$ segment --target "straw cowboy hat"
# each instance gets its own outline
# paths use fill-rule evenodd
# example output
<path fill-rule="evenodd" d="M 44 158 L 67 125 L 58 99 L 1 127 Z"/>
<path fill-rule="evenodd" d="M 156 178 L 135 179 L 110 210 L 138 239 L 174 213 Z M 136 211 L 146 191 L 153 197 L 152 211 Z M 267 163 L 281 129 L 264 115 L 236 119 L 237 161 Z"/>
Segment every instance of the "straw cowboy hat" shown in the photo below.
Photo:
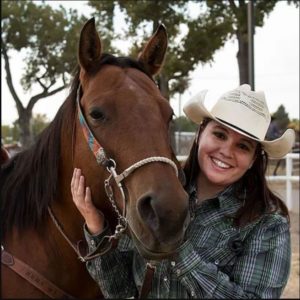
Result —
<path fill-rule="evenodd" d="M 295 140 L 295 133 L 293 129 L 288 129 L 277 139 L 270 141 L 265 140 L 266 133 L 270 124 L 271 118 L 265 99 L 264 91 L 251 91 L 251 87 L 247 84 L 243 84 L 237 88 L 222 95 L 210 110 L 207 107 L 204 102 L 207 90 L 204 90 L 198 93 L 185 104 L 183 110 L 189 119 L 199 125 L 204 118 L 210 118 L 224 125 L 241 134 L 261 143 L 264 149 L 271 158 L 279 159 L 286 155 L 291 149 Z"/>

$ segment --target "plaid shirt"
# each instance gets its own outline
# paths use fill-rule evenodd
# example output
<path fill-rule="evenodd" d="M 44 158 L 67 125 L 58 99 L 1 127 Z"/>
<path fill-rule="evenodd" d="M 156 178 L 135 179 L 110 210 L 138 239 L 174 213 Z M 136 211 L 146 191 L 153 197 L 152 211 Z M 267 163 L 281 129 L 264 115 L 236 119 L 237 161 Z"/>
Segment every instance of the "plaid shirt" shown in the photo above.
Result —
<path fill-rule="evenodd" d="M 254 222 L 240 229 L 232 225 L 232 218 L 228 217 L 237 211 L 241 204 L 233 195 L 232 188 L 228 188 L 217 197 L 203 202 L 197 207 L 195 203 L 196 195 L 195 189 L 191 194 L 191 213 L 192 219 L 186 233 L 186 240 L 178 250 L 178 256 L 173 260 L 162 260 L 158 265 L 155 272 L 148 298 L 229 298 L 233 299 L 250 298 L 279 298 L 287 282 L 290 270 L 291 253 L 289 224 L 286 219 L 277 213 L 264 215 Z M 130 238 L 125 235 L 119 240 L 117 248 L 87 263 L 87 268 L 90 274 L 99 285 L 105 298 L 127 298 L 135 296 L 142 285 L 145 274 L 146 262 L 136 251 Z M 110 234 L 107 226 L 103 233 L 97 236 L 92 236 L 84 229 L 90 252 L 96 249 L 97 244 L 104 235 Z"/>

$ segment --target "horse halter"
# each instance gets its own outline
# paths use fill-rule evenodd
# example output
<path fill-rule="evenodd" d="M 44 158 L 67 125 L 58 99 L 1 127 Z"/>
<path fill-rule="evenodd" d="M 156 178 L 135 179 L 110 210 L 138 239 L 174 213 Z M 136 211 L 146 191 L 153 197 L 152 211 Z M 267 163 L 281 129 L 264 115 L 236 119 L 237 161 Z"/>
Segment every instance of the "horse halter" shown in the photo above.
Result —
<path fill-rule="evenodd" d="M 116 162 L 111 158 L 107 158 L 104 148 L 100 144 L 94 136 L 91 130 L 88 125 L 81 108 L 80 101 L 80 90 L 81 86 L 79 85 L 76 98 L 78 110 L 78 115 L 80 123 L 83 133 L 91 151 L 92 151 L 95 157 L 98 164 L 106 168 L 110 175 L 104 182 L 105 190 L 111 204 L 116 212 L 118 216 L 118 224 L 116 227 L 115 234 L 111 237 L 118 238 L 120 234 L 126 230 L 128 222 L 126 218 L 126 199 L 122 184 L 122 181 L 127 177 L 134 171 L 144 165 L 149 163 L 156 162 L 161 162 L 166 163 L 170 165 L 174 168 L 177 178 L 178 176 L 178 170 L 176 165 L 171 159 L 164 157 L 158 156 L 154 156 L 143 159 L 135 163 L 126 169 L 120 174 L 117 174 L 116 169 Z M 113 190 L 110 182 L 113 177 L 121 193 L 123 204 L 123 210 L 121 214 L 115 202 L 113 194 Z"/>

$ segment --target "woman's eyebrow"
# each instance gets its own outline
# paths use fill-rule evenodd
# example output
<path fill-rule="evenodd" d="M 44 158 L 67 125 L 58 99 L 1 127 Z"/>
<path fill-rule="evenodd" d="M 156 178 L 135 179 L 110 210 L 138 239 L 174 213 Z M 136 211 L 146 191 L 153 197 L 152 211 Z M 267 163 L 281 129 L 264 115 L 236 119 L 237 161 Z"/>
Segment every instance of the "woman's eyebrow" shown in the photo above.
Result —
<path fill-rule="evenodd" d="M 218 124 L 213 127 L 219 129 L 226 131 L 227 132 L 229 132 L 229 130 L 225 127 L 221 125 L 218 125 Z"/>
<path fill-rule="evenodd" d="M 241 140 L 241 141 L 246 143 L 250 145 L 253 148 L 257 147 L 256 146 L 255 142 L 250 139 L 245 137 L 246 138 L 242 137 Z M 229 129 L 228 129 L 224 126 L 218 124 L 214 126 L 216 127 L 215 128 L 223 130 L 227 133 L 229 133 Z"/>
<path fill-rule="evenodd" d="M 253 148 L 255 148 L 256 145 L 254 141 L 250 141 L 252 140 L 246 138 L 242 138 L 241 141 L 247 143 L 248 144 Z"/>

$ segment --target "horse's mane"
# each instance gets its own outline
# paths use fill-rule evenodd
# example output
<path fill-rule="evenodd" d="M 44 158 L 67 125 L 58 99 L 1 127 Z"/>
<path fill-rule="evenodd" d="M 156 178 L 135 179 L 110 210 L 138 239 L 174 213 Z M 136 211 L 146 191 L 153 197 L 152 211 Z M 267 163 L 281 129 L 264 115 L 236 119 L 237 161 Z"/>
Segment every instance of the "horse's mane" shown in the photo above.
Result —
<path fill-rule="evenodd" d="M 79 84 L 79 67 L 77 67 L 70 89 L 70 93 L 58 111 L 54 119 L 50 124 L 38 137 L 35 143 L 29 148 L 17 154 L 1 167 L 0 178 L 1 208 L 1 233 L 4 235 L 15 226 L 19 229 L 24 229 L 32 227 L 36 230 L 42 230 L 43 226 L 40 226 L 46 216 L 48 205 L 57 198 L 59 183 L 59 166 L 61 151 L 61 144 L 60 146 L 62 128 L 63 124 L 73 124 L 76 111 L 76 95 Z M 102 65 L 110 64 L 118 66 L 122 68 L 129 67 L 138 69 L 151 77 L 140 63 L 132 59 L 125 57 L 117 57 L 107 54 L 103 54 L 97 66 L 98 71 Z M 72 126 L 64 126 L 64 130 L 69 130 L 68 136 L 72 136 Z"/>

